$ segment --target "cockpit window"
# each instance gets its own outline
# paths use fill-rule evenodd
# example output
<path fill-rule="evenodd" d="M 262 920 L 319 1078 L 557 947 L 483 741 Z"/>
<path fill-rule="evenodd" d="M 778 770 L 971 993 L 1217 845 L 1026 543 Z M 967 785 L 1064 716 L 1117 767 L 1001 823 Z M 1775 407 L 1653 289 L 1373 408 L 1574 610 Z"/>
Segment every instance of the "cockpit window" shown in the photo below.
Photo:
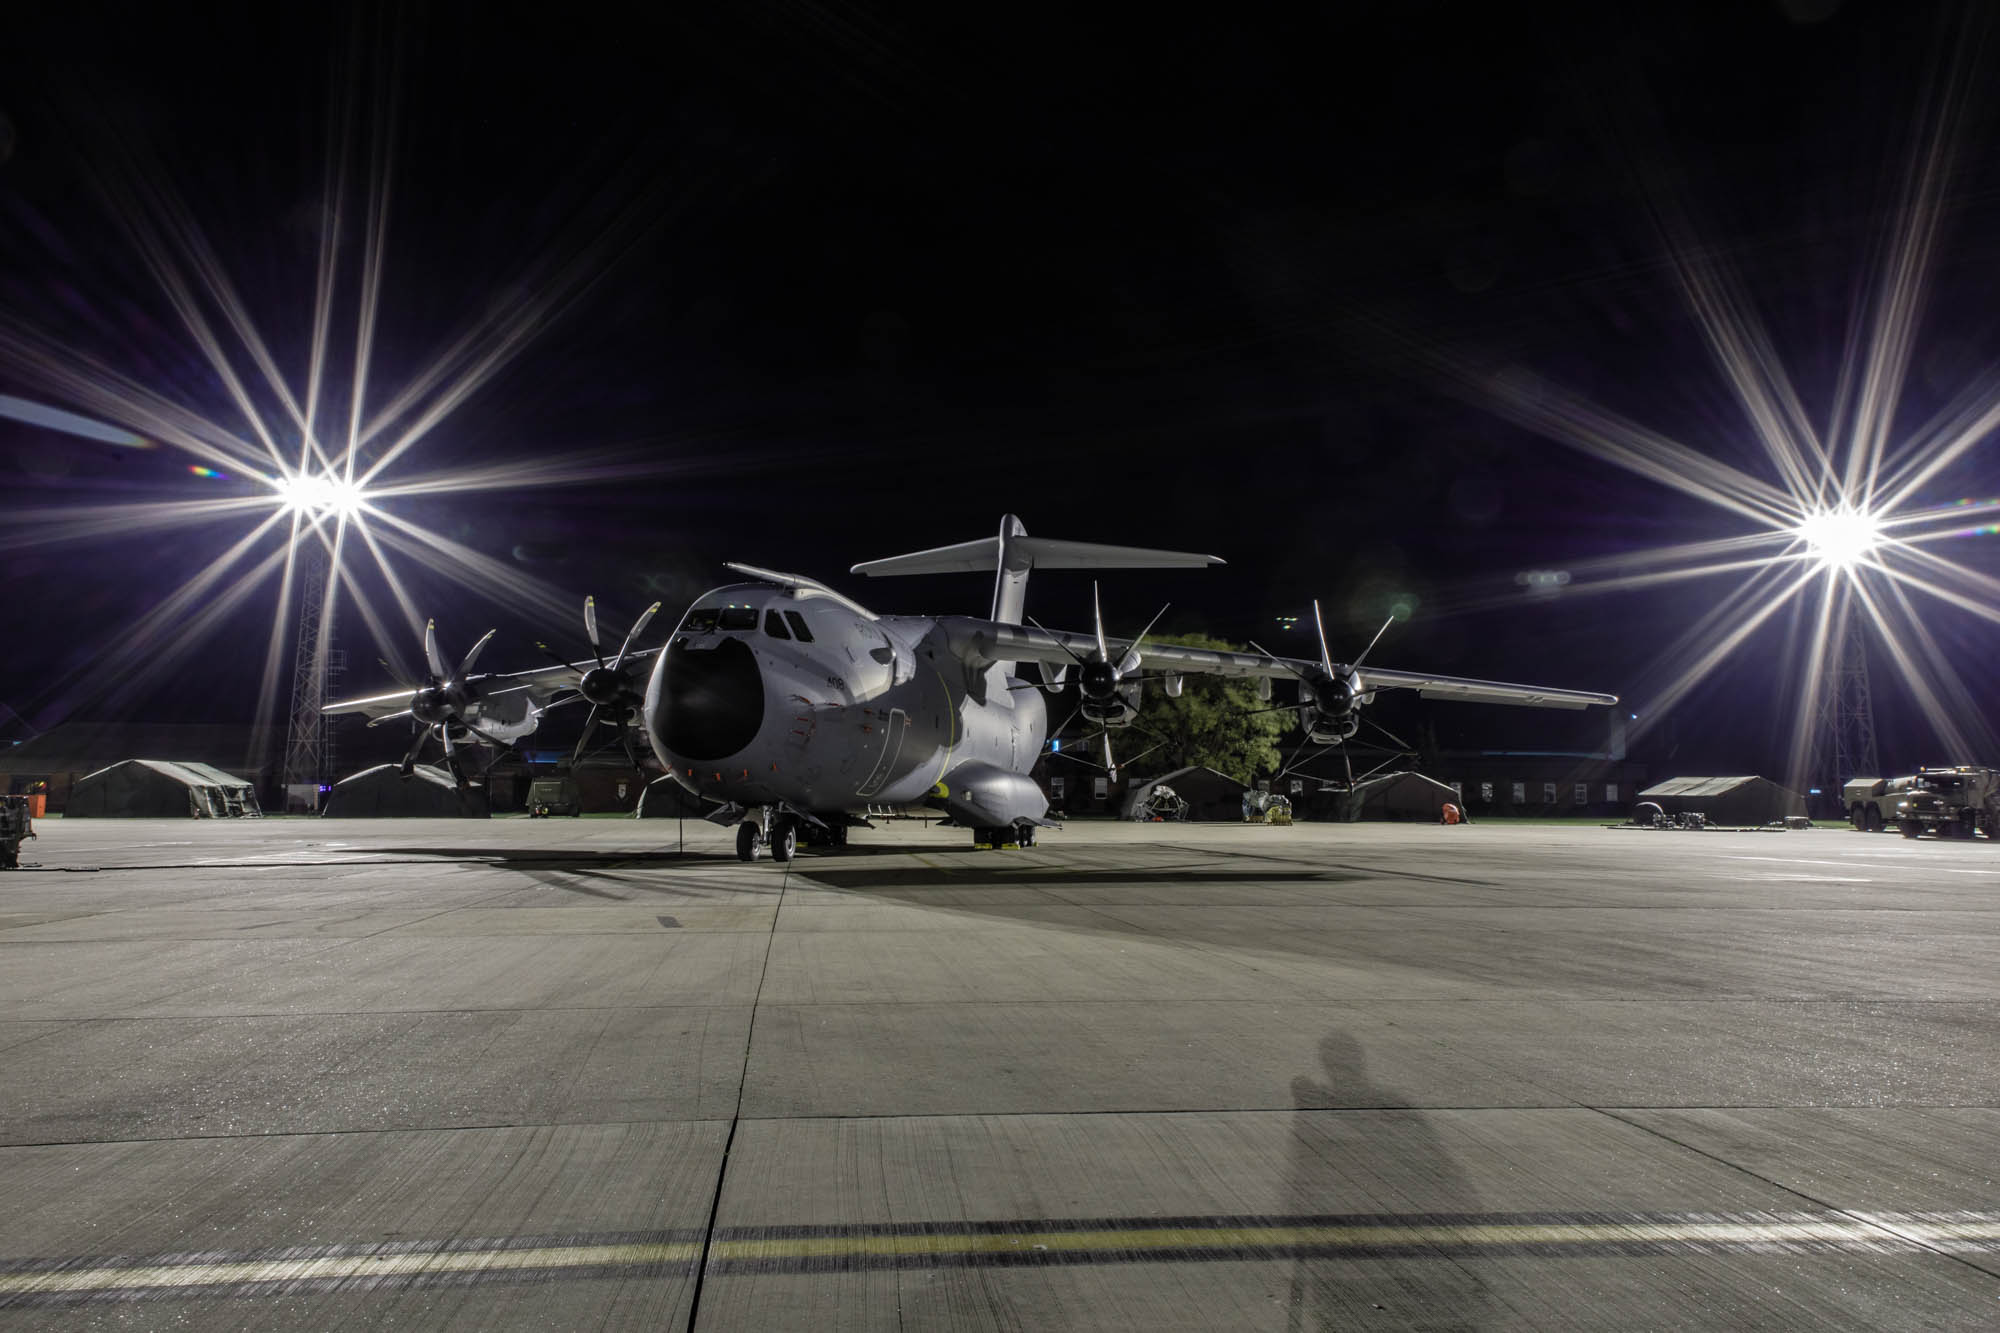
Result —
<path fill-rule="evenodd" d="M 717 626 L 718 612 L 715 608 L 699 608 L 690 611 L 682 627 L 683 632 L 699 634 L 713 631 Z"/>
<path fill-rule="evenodd" d="M 719 627 L 725 631 L 756 630 L 758 622 L 757 608 L 744 606 L 729 606 L 720 610 Z"/>
<path fill-rule="evenodd" d="M 792 635 L 786 628 L 784 619 L 776 608 L 771 608 L 766 610 L 764 617 L 764 632 L 771 637 L 787 640 L 791 639 Z"/>
<path fill-rule="evenodd" d="M 801 642 L 813 642 L 813 636 L 804 618 L 800 612 L 793 610 L 787 610 L 784 615 L 790 625 L 796 638 Z"/>

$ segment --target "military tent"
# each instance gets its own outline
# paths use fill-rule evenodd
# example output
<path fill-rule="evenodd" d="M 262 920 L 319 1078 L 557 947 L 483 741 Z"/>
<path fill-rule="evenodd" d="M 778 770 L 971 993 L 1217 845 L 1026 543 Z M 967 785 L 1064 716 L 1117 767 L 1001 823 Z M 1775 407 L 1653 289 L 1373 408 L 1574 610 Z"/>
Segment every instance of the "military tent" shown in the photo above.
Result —
<path fill-rule="evenodd" d="M 65 817 L 202 818 L 253 816 L 261 813 L 251 784 L 205 764 L 132 758 L 88 774 L 74 782 L 64 812 Z"/>
<path fill-rule="evenodd" d="M 321 816 L 329 818 L 373 817 L 490 818 L 484 790 L 473 786 L 461 795 L 451 775 L 440 767 L 417 765 L 407 780 L 402 777 L 399 764 L 385 764 L 361 771 L 335 784 L 325 801 Z"/>
<path fill-rule="evenodd" d="M 1638 793 L 1641 799 L 1658 803 L 1669 817 L 1684 812 L 1700 812 L 1712 823 L 1742 826 L 1760 826 L 1806 813 L 1805 798 L 1765 778 L 1754 776 L 1724 777 L 1685 777 L 1670 779 Z"/>
<path fill-rule="evenodd" d="M 1340 793 L 1333 806 L 1334 818 L 1342 822 L 1369 820 L 1436 822 L 1440 820 L 1443 805 L 1458 802 L 1459 798 L 1451 787 L 1426 776 L 1411 771 L 1400 771 L 1358 781 L 1352 790 Z"/>
<path fill-rule="evenodd" d="M 1242 818 L 1241 800 L 1247 784 L 1211 768 L 1194 766 L 1130 783 L 1120 805 L 1119 818 L 1135 819 L 1151 798 L 1156 787 L 1163 785 L 1170 787 L 1187 804 L 1186 819 L 1193 821 L 1219 821 L 1240 822 Z"/>

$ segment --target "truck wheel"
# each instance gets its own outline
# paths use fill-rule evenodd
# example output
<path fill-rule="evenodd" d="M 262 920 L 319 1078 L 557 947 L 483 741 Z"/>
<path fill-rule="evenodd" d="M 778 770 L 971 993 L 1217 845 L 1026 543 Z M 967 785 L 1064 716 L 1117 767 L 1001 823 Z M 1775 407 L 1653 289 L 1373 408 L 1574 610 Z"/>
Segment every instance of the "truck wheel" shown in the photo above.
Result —
<path fill-rule="evenodd" d="M 1919 837 L 1922 831 L 1922 825 L 1914 820 L 1904 820 L 1899 823 L 1899 830 L 1902 836 L 1909 839 L 1914 839 Z"/>
<path fill-rule="evenodd" d="M 1878 833 L 1884 831 L 1884 820 L 1879 807 L 1870 804 L 1866 813 L 1866 827 L 1868 831 Z"/>

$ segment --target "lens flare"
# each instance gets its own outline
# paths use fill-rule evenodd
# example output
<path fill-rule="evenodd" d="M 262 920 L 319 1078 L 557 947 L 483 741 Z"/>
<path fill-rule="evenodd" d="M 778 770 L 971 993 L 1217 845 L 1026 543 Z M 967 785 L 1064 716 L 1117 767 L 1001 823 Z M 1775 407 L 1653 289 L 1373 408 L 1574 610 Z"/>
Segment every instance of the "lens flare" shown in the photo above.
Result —
<path fill-rule="evenodd" d="M 1796 535 L 1806 543 L 1809 551 L 1823 569 L 1839 572 L 1851 571 L 1875 551 L 1882 541 L 1881 522 L 1871 514 L 1856 508 L 1842 506 L 1810 513 L 1795 529 Z"/>
<path fill-rule="evenodd" d="M 331 516 L 342 519 L 352 518 L 366 509 L 366 493 L 353 482 L 331 473 L 281 475 L 272 483 L 282 508 L 310 519 Z"/>

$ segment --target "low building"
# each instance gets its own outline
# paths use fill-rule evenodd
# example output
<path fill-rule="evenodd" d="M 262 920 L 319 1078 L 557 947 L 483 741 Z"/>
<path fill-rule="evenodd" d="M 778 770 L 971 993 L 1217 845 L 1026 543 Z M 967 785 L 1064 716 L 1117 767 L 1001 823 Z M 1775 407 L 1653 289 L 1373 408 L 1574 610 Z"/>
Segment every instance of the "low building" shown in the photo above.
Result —
<path fill-rule="evenodd" d="M 1607 754 L 1519 751 L 1443 751 L 1427 761 L 1425 770 L 1461 794 L 1457 803 L 1474 818 L 1583 816 L 1625 818 L 1649 776 L 1645 765 Z"/>

